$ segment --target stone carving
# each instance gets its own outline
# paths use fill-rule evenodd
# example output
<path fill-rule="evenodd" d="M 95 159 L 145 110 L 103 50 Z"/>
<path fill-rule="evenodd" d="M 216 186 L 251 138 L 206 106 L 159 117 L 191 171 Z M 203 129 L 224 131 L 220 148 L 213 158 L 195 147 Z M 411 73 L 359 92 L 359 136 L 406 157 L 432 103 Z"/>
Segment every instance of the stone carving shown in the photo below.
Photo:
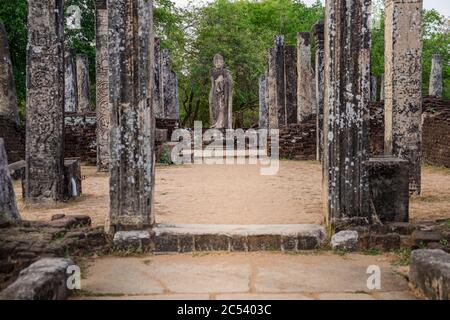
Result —
<path fill-rule="evenodd" d="M 110 210 L 106 226 L 107 231 L 131 230 L 150 228 L 154 223 L 153 203 L 154 199 L 154 163 L 155 159 L 153 145 L 155 123 L 152 113 L 151 96 L 152 52 L 150 47 L 152 34 L 152 1 L 144 0 L 108 0 L 108 23 L 109 87 L 109 96 L 111 109 L 110 162 Z"/>
<path fill-rule="evenodd" d="M 91 111 L 90 96 L 90 90 L 89 67 L 89 63 L 87 55 L 81 54 L 76 56 L 76 73 L 77 77 L 78 99 L 78 113 L 85 113 Z"/>
<path fill-rule="evenodd" d="M 429 94 L 430 96 L 434 96 L 440 98 L 442 98 L 443 89 L 442 80 L 442 63 L 441 56 L 437 54 L 434 54 L 432 58 L 432 64 L 430 77 L 429 90 Z"/>
<path fill-rule="evenodd" d="M 421 31 L 422 0 L 386 0 L 385 5 L 385 93 L 385 153 L 389 155 L 395 155 L 410 162 L 410 191 L 415 194 L 420 194 L 421 184 L 421 151 L 422 121 L 422 69 L 421 58 L 422 54 Z"/>
<path fill-rule="evenodd" d="M 211 89 L 209 97 L 210 123 L 211 128 L 224 129 L 222 128 L 232 129 L 233 95 L 233 82 L 230 71 L 224 67 L 224 58 L 219 54 L 215 54 L 213 61 L 214 67 L 211 71 Z"/>
<path fill-rule="evenodd" d="M 6 222 L 15 222 L 20 220 L 19 212 L 17 207 L 15 195 L 11 177 L 9 171 L 7 157 L 3 139 L 0 137 L 0 224 Z"/>
<path fill-rule="evenodd" d="M 370 223 L 368 174 L 363 162 L 368 159 L 368 130 L 370 91 L 370 72 L 371 30 L 370 26 L 371 6 L 371 0 L 331 0 L 326 2 L 325 43 L 325 85 L 324 118 L 323 188 L 325 215 L 328 223 L 337 226 Z M 349 32 L 350 26 L 354 32 Z"/>
<path fill-rule="evenodd" d="M 78 100 L 78 92 L 77 81 L 76 66 L 74 56 L 74 49 L 66 49 L 65 52 L 65 112 L 77 112 Z"/>
<path fill-rule="evenodd" d="M 16 91 L 15 82 L 13 72 L 12 65 L 6 31 L 2 22 L 0 20 L 0 116 L 16 122 L 20 121 L 19 120 L 18 109 Z"/>
<path fill-rule="evenodd" d="M 323 117 L 324 95 L 324 29 L 324 25 L 322 21 L 318 21 L 313 27 L 313 34 L 315 38 L 316 47 L 315 68 L 315 86 L 316 108 L 317 114 L 316 123 L 317 145 L 316 160 L 322 161 L 323 147 L 324 140 L 323 133 Z"/>
<path fill-rule="evenodd" d="M 178 119 L 179 117 L 178 87 L 178 82 L 176 73 L 172 69 L 172 64 L 171 60 L 170 51 L 166 49 L 161 51 L 161 55 L 162 91 L 162 96 L 161 100 L 163 103 L 163 108 L 164 118 L 169 119 Z"/>
<path fill-rule="evenodd" d="M 97 167 L 98 171 L 105 172 L 109 172 L 110 150 L 109 138 L 110 132 L 110 121 L 111 115 L 109 103 L 108 74 L 108 14 L 106 4 L 106 0 L 97 0 L 96 5 L 96 103 L 97 125 Z"/>
<path fill-rule="evenodd" d="M 317 113 L 315 92 L 314 71 L 311 64 L 312 59 L 311 58 L 310 33 L 301 32 L 297 34 L 297 44 L 298 58 L 297 62 L 298 84 L 298 117 L 297 115 L 298 122 L 302 122 L 311 115 Z"/>
<path fill-rule="evenodd" d="M 267 74 L 265 74 L 260 77 L 259 84 L 259 128 L 262 129 L 267 129 L 268 127 L 268 115 L 267 102 L 268 98 L 267 83 Z"/>
<path fill-rule="evenodd" d="M 24 184 L 25 202 L 29 204 L 40 202 L 51 202 L 64 200 L 64 162 L 63 149 L 64 115 L 64 11 L 63 0 L 28 0 L 28 36 L 27 59 L 27 117 L 26 148 L 26 178 Z"/>

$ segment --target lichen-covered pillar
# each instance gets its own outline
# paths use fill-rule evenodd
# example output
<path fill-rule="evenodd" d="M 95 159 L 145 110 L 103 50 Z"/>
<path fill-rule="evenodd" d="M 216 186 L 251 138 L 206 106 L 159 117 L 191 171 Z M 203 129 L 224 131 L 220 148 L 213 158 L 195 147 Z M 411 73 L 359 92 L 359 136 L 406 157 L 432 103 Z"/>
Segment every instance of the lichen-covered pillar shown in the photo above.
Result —
<path fill-rule="evenodd" d="M 316 114 L 316 106 L 314 72 L 312 66 L 310 39 L 310 33 L 304 32 L 297 33 L 297 52 L 298 57 L 297 61 L 298 85 L 297 94 L 298 98 L 297 109 L 298 107 L 297 118 L 299 123 L 303 121 L 313 114 Z"/>
<path fill-rule="evenodd" d="M 324 206 L 327 223 L 336 226 L 341 226 L 370 223 L 368 174 L 363 162 L 368 159 L 368 130 L 370 91 L 370 66 L 371 32 L 370 18 L 371 12 L 371 0 L 327 0 L 325 12 L 325 89 L 324 112 L 324 134 L 325 138 L 323 160 L 323 188 Z"/>
<path fill-rule="evenodd" d="M 170 52 L 167 48 L 161 51 L 161 66 L 162 78 L 163 108 L 164 118 L 169 119 L 174 119 L 178 120 L 179 116 L 178 91 L 178 82 L 176 73 L 172 69 L 172 65 Z"/>
<path fill-rule="evenodd" d="M 443 90 L 442 77 L 442 63 L 441 56 L 438 54 L 434 54 L 432 57 L 432 61 L 430 77 L 429 86 L 429 95 L 432 96 L 440 98 L 442 97 Z"/>
<path fill-rule="evenodd" d="M 2 138 L 0 138 L 0 225 L 4 223 L 12 223 L 20 221 L 20 215 L 17 207 L 15 195 L 12 180 L 10 175 L 5 147 L 4 142 Z"/>
<path fill-rule="evenodd" d="M 110 210 L 106 225 L 108 231 L 145 229 L 152 226 L 155 222 L 153 210 L 154 200 L 154 172 L 153 127 L 154 123 L 151 108 L 150 77 L 153 71 L 151 61 L 152 57 L 150 48 L 152 32 L 151 20 L 152 10 L 152 0 L 108 0 L 108 23 L 109 85 L 111 113 L 111 129 L 110 142 L 111 146 L 110 165 Z"/>
<path fill-rule="evenodd" d="M 110 152 L 109 136 L 110 134 L 110 122 L 111 114 L 109 105 L 108 66 L 108 13 L 106 4 L 107 0 L 97 0 L 96 3 L 96 107 L 97 129 L 97 170 L 101 172 L 109 172 Z"/>
<path fill-rule="evenodd" d="M 385 5 L 385 154 L 393 155 L 409 161 L 410 165 L 410 191 L 415 194 L 420 194 L 421 186 L 421 164 L 422 116 L 422 66 L 421 62 L 422 50 L 421 34 L 422 28 L 422 0 L 386 0 Z"/>
<path fill-rule="evenodd" d="M 376 102 L 377 100 L 377 77 L 375 76 L 371 76 L 371 100 L 372 102 Z"/>
<path fill-rule="evenodd" d="M 78 100 L 78 107 L 77 111 L 80 113 L 83 113 L 91 111 L 90 100 L 90 90 L 89 67 L 89 63 L 87 55 L 81 54 L 76 56 L 76 72 L 77 78 Z"/>
<path fill-rule="evenodd" d="M 316 47 L 315 66 L 315 92 L 317 111 L 316 125 L 317 145 L 316 160 L 322 161 L 323 147 L 323 119 L 324 97 L 324 30 L 324 25 L 322 21 L 316 23 L 313 27 L 313 34 L 315 38 Z"/>
<path fill-rule="evenodd" d="M 19 120 L 17 99 L 15 83 L 9 47 L 6 31 L 4 25 L 0 20 L 0 116 L 16 122 L 20 121 Z"/>
<path fill-rule="evenodd" d="M 385 79 L 384 72 L 381 76 L 380 85 L 380 101 L 384 101 L 385 96 L 384 92 L 385 88 Z"/>
<path fill-rule="evenodd" d="M 262 74 L 259 80 L 259 128 L 262 129 L 267 129 L 268 127 L 268 120 L 267 99 L 267 74 Z"/>
<path fill-rule="evenodd" d="M 76 71 L 75 56 L 73 49 L 66 48 L 65 53 L 65 112 L 77 112 L 78 100 L 77 75 Z"/>
<path fill-rule="evenodd" d="M 161 55 L 160 38 L 154 38 L 154 64 L 153 95 L 153 112 L 156 118 L 164 118 L 163 92 L 162 89 L 163 82 L 162 81 L 162 64 Z"/>
<path fill-rule="evenodd" d="M 267 87 L 269 99 L 268 100 L 268 111 L 269 119 L 268 124 L 270 129 L 278 129 L 279 127 L 287 124 L 286 118 L 285 101 L 285 95 L 284 88 L 285 90 L 284 61 L 284 36 L 280 35 L 277 35 L 274 40 L 274 45 L 269 51 L 269 58 L 268 83 Z"/>
<path fill-rule="evenodd" d="M 297 50 L 295 46 L 284 46 L 284 60 L 285 86 L 284 91 L 285 95 L 284 102 L 285 100 L 285 105 L 286 123 L 289 124 L 293 123 L 297 123 L 297 106 L 298 102 L 297 95 L 297 83 L 298 79 L 297 70 Z"/>
<path fill-rule="evenodd" d="M 214 68 L 210 71 L 211 79 L 211 89 L 209 97 L 210 121 L 211 128 L 221 129 L 225 128 L 228 129 L 232 129 L 233 93 L 233 82 L 230 71 L 224 67 L 224 59 L 220 54 L 216 54 L 213 60 Z"/>
<path fill-rule="evenodd" d="M 64 9 L 63 0 L 28 0 L 28 35 L 27 58 L 27 117 L 26 140 L 26 175 L 24 184 L 25 194 L 25 200 L 27 204 L 60 201 L 64 200 L 64 81 L 65 74 L 64 69 Z"/>

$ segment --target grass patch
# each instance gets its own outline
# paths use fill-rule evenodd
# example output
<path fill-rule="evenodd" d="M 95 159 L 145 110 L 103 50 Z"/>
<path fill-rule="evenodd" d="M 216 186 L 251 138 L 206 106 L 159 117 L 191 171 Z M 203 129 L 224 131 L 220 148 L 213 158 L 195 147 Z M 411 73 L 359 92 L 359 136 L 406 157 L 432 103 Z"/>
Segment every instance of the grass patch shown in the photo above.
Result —
<path fill-rule="evenodd" d="M 361 252 L 364 255 L 373 256 L 380 255 L 381 253 L 381 251 L 377 249 L 373 248 L 368 248 L 370 249 L 366 249 Z"/>
<path fill-rule="evenodd" d="M 74 290 L 72 294 L 72 296 L 77 297 L 121 297 L 126 296 L 125 294 L 121 293 L 97 293 L 86 290 Z"/>
<path fill-rule="evenodd" d="M 408 266 L 409 264 L 411 254 L 412 250 L 411 248 L 402 248 L 398 250 L 395 250 L 394 252 L 395 258 L 393 264 L 393 265 L 398 266 Z"/>

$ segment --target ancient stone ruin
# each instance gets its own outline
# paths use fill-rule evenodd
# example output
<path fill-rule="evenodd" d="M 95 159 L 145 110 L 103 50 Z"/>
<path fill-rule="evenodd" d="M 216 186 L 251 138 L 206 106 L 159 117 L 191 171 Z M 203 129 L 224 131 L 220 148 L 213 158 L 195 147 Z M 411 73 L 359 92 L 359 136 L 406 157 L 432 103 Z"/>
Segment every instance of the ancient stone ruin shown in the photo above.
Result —
<path fill-rule="evenodd" d="M 323 147 L 323 118 L 324 96 L 324 67 L 325 69 L 324 60 L 324 25 L 322 21 L 318 21 L 313 27 L 312 31 L 315 41 L 316 45 L 315 68 L 315 90 L 317 118 L 316 123 L 316 141 L 317 145 L 316 150 L 316 160 L 322 161 Z"/>
<path fill-rule="evenodd" d="M 312 66 L 310 37 L 310 33 L 304 32 L 297 33 L 297 70 L 298 78 L 297 85 L 298 83 L 297 94 L 298 98 L 297 109 L 297 119 L 299 123 L 303 121 L 313 114 L 317 114 L 316 86 L 314 81 L 315 77 Z"/>
<path fill-rule="evenodd" d="M 66 48 L 65 53 L 65 112 L 77 112 L 78 104 L 78 100 L 77 71 L 74 50 Z"/>
<path fill-rule="evenodd" d="M 8 165 L 7 157 L 3 139 L 0 137 L 0 225 L 7 223 L 14 223 L 20 221 L 20 215 L 17 207 L 15 195 Z"/>
<path fill-rule="evenodd" d="M 259 82 L 259 128 L 266 129 L 268 128 L 268 110 L 267 103 L 268 99 L 267 80 L 267 74 L 263 74 L 265 75 L 261 75 Z"/>
<path fill-rule="evenodd" d="M 90 95 L 90 91 L 89 68 L 89 63 L 87 55 L 83 54 L 78 54 L 76 57 L 76 74 L 77 78 L 78 100 L 78 105 L 77 112 L 82 113 L 87 112 L 91 110 Z"/>
<path fill-rule="evenodd" d="M 211 71 L 211 89 L 209 97 L 210 121 L 211 128 L 224 129 L 231 129 L 233 126 L 233 82 L 231 72 L 225 68 L 224 59 L 220 54 L 215 54 L 213 61 L 214 67 Z"/>
<path fill-rule="evenodd" d="M 429 91 L 429 95 L 434 97 L 441 98 L 443 89 L 442 84 L 442 63 L 441 56 L 437 54 L 434 54 L 432 58 L 432 64 L 430 78 Z"/>

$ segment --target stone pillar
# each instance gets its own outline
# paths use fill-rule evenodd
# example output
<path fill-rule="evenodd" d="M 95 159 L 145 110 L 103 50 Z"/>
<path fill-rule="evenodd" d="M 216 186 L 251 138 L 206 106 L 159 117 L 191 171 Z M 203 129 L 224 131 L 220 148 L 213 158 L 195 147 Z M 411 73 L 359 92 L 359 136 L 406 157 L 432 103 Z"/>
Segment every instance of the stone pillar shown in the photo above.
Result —
<path fill-rule="evenodd" d="M 316 114 L 316 106 L 314 72 L 312 66 L 310 39 L 310 33 L 305 32 L 297 33 L 297 42 L 298 58 L 297 63 L 298 83 L 298 107 L 297 118 L 299 123 L 303 121 L 313 114 Z"/>
<path fill-rule="evenodd" d="M 0 20 L 0 117 L 4 117 L 15 122 L 19 122 L 18 107 L 17 100 L 15 83 L 10 53 L 6 31 L 2 22 Z"/>
<path fill-rule="evenodd" d="M 83 113 L 91 111 L 90 100 L 90 90 L 89 67 L 89 63 L 87 55 L 81 54 L 76 56 L 76 73 L 77 77 L 78 99 L 78 107 L 77 111 L 80 113 Z"/>
<path fill-rule="evenodd" d="M 268 100 L 268 108 L 269 122 L 268 120 L 269 129 L 278 129 L 280 126 L 287 125 L 285 107 L 285 95 L 284 90 L 285 86 L 284 67 L 284 36 L 279 35 L 275 37 L 273 46 L 269 51 L 269 60 L 268 83 L 267 87 L 269 99 Z"/>
<path fill-rule="evenodd" d="M 421 24 L 422 0 L 386 0 L 385 5 L 385 154 L 393 155 L 409 161 L 410 165 L 410 192 L 420 195 L 421 183 L 421 164 L 422 116 L 422 69 L 421 60 L 422 50 L 421 33 L 422 29 Z"/>
<path fill-rule="evenodd" d="M 27 65 L 27 120 L 26 143 L 26 176 L 24 186 L 26 203 L 30 204 L 42 202 L 64 201 L 64 76 L 64 9 L 63 0 L 28 0 L 28 28 Z"/>
<path fill-rule="evenodd" d="M 230 71 L 224 68 L 224 59 L 220 54 L 216 54 L 213 61 L 214 67 L 211 71 L 211 89 L 209 99 L 210 116 L 211 128 L 224 129 L 222 128 L 232 129 L 232 124 L 233 82 Z"/>
<path fill-rule="evenodd" d="M 109 172 L 110 152 L 109 136 L 110 134 L 110 122 L 111 114 L 109 105 L 108 74 L 108 15 L 106 3 L 106 0 L 97 0 L 96 3 L 96 104 L 97 126 L 97 167 L 98 171 L 105 172 Z"/>
<path fill-rule="evenodd" d="M 65 112 L 77 112 L 78 99 L 77 77 L 74 49 L 66 49 L 65 52 Z"/>
<path fill-rule="evenodd" d="M 324 142 L 323 167 L 324 172 L 323 187 L 324 206 L 327 222 L 333 226 L 342 227 L 351 224 L 363 224 L 370 223 L 368 174 L 363 162 L 368 159 L 368 130 L 370 91 L 370 66 L 371 32 L 370 18 L 371 14 L 371 0 L 327 0 L 325 14 L 325 63 Z"/>
<path fill-rule="evenodd" d="M 0 138 L 0 224 L 20 221 L 20 215 L 17 207 L 15 195 L 11 177 L 9 171 L 7 157 L 4 142 L 2 138 Z"/>
<path fill-rule="evenodd" d="M 384 72 L 381 76 L 380 85 L 380 101 L 384 101 L 385 96 L 384 92 L 385 84 L 385 79 Z"/>
<path fill-rule="evenodd" d="M 172 69 L 172 65 L 170 53 L 169 49 L 163 49 L 161 55 L 162 88 L 163 98 L 162 96 L 164 118 L 169 119 L 174 119 L 178 120 L 179 116 L 178 92 L 177 88 L 178 86 L 178 82 L 176 73 Z"/>
<path fill-rule="evenodd" d="M 284 70 L 285 86 L 284 90 L 285 98 L 284 97 L 285 104 L 286 124 L 297 123 L 297 84 L 298 80 L 297 71 L 297 51 L 295 46 L 284 46 Z"/>
<path fill-rule="evenodd" d="M 262 129 L 267 129 L 268 127 L 268 119 L 267 98 L 267 74 L 264 74 L 260 77 L 259 82 L 259 128 Z"/>
<path fill-rule="evenodd" d="M 317 143 L 317 153 L 316 158 L 318 161 L 322 161 L 323 147 L 324 140 L 323 133 L 323 118 L 324 96 L 324 29 L 324 25 L 322 21 L 316 23 L 313 27 L 313 32 L 315 39 L 316 46 L 315 69 L 315 92 L 317 111 L 316 125 Z"/>
<path fill-rule="evenodd" d="M 442 98 L 443 89 L 442 80 L 443 82 L 442 75 L 442 63 L 441 56 L 438 54 L 434 54 L 432 58 L 432 64 L 429 85 L 429 95 L 435 97 Z"/>
<path fill-rule="evenodd" d="M 377 100 L 377 77 L 375 76 L 371 76 L 371 100 L 372 102 L 376 102 Z"/>
<path fill-rule="evenodd" d="M 152 32 L 152 0 L 108 0 L 108 19 L 109 91 L 111 111 L 110 160 L 110 211 L 106 227 L 108 231 L 144 229 L 152 226 L 155 222 L 153 209 L 154 201 L 154 169 L 153 128 L 154 124 L 151 107 L 151 96 L 152 52 L 150 47 Z"/>
<path fill-rule="evenodd" d="M 153 111 L 156 118 L 164 118 L 163 92 L 162 91 L 162 75 L 161 54 L 160 39 L 155 37 L 154 48 L 154 69 L 153 92 Z"/>

